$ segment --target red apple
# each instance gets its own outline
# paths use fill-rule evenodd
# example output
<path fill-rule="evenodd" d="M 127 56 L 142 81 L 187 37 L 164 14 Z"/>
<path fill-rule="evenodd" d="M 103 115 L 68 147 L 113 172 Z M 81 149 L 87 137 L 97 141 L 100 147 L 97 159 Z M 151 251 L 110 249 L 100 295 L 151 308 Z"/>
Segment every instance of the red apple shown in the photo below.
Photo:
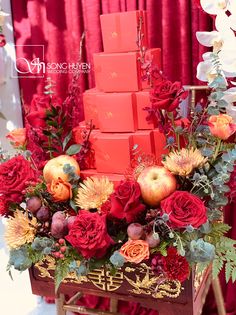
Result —
<path fill-rule="evenodd" d="M 176 190 L 177 186 L 177 182 L 175 176 L 169 171 L 165 168 L 161 166 L 151 166 L 144 169 L 140 174 L 137 180 L 140 186 L 141 190 L 142 197 L 145 203 L 151 206 L 157 206 L 160 202 L 162 200 L 167 197 Z"/>
<path fill-rule="evenodd" d="M 66 174 L 63 170 L 64 164 L 68 164 L 75 167 L 75 172 L 78 176 L 80 173 L 80 169 L 79 165 L 76 160 L 72 157 L 68 155 L 61 155 L 48 161 L 44 167 L 43 172 L 43 176 L 46 182 L 49 183 L 53 180 L 57 180 L 59 177 L 64 181 L 68 181 L 68 174 Z"/>

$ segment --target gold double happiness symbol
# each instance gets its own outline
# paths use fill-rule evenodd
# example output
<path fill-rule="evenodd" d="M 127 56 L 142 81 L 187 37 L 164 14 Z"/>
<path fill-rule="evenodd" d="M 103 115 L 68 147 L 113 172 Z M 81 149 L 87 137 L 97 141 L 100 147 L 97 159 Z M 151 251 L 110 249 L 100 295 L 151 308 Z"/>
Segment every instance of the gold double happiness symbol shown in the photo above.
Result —
<path fill-rule="evenodd" d="M 122 285 L 123 281 L 123 272 L 118 271 L 115 276 L 113 276 L 111 275 L 109 270 L 99 269 L 94 269 L 93 271 L 88 274 L 88 278 L 95 286 L 104 291 L 114 291 L 118 289 Z"/>

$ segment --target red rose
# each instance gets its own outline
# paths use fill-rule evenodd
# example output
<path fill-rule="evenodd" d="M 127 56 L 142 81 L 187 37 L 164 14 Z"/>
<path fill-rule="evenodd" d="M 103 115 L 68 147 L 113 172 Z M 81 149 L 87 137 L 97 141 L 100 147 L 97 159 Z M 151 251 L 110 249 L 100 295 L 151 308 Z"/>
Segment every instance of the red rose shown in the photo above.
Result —
<path fill-rule="evenodd" d="M 38 111 L 32 112 L 26 116 L 26 118 L 29 124 L 34 128 L 42 128 L 46 127 L 46 120 L 45 122 L 46 116 L 46 110 L 40 110 L 42 111 Z"/>
<path fill-rule="evenodd" d="M 187 262 L 186 258 L 178 254 L 176 248 L 173 247 L 169 247 L 167 251 L 167 256 L 162 256 L 162 268 L 168 279 L 175 280 L 182 282 L 188 279 L 190 270 L 188 260 Z"/>
<path fill-rule="evenodd" d="M 6 44 L 6 40 L 4 35 L 2 34 L 0 34 L 0 47 L 4 47 Z"/>
<path fill-rule="evenodd" d="M 104 256 L 106 252 L 110 245 L 114 244 L 114 242 L 108 234 L 106 226 L 106 215 L 100 215 L 97 213 L 91 213 L 85 210 L 80 210 L 70 230 L 69 229 L 69 234 L 65 237 L 68 242 L 81 253 L 83 257 L 87 259 L 92 258 L 100 258 Z"/>
<path fill-rule="evenodd" d="M 4 196 L 1 196 L 0 199 L 0 216 L 6 216 L 4 215 L 8 214 L 9 210 L 8 207 L 8 203 Z"/>
<path fill-rule="evenodd" d="M 167 80 L 163 80 L 154 87 L 154 88 L 151 92 L 151 100 L 152 104 L 155 109 L 164 110 L 169 111 L 167 112 L 172 112 L 178 107 L 181 100 L 187 97 L 187 92 L 184 91 L 180 82 L 176 82 L 172 83 L 172 82 Z"/>
<path fill-rule="evenodd" d="M 50 109 L 50 103 L 55 107 L 61 107 L 62 105 L 62 100 L 56 96 L 52 95 L 52 96 L 41 94 L 34 94 L 30 105 L 30 110 L 33 111 L 38 111 L 43 110 Z"/>
<path fill-rule="evenodd" d="M 115 191 L 110 197 L 111 202 L 111 206 L 110 213 L 115 217 L 121 219 L 125 219 L 129 223 L 133 221 L 134 221 L 138 214 L 145 210 L 145 206 L 142 204 L 140 200 L 141 196 L 141 192 L 140 187 L 138 183 L 134 181 L 121 181 L 120 185 L 116 187 Z"/>
<path fill-rule="evenodd" d="M 169 223 L 170 227 L 175 228 L 185 228 L 189 225 L 194 226 L 192 227 L 197 228 L 203 224 L 207 221 L 206 208 L 204 204 L 200 198 L 188 192 L 184 191 L 176 191 L 161 202 L 161 209 L 162 213 L 165 213 L 169 215 Z"/>
<path fill-rule="evenodd" d="M 27 122 L 34 128 L 44 128 L 46 125 L 46 120 L 45 122 L 46 116 L 46 110 L 50 110 L 50 104 L 52 104 L 59 111 L 62 107 L 62 103 L 61 99 L 55 96 L 51 97 L 47 95 L 43 95 L 35 94 L 32 99 L 30 107 L 26 116 Z"/>
<path fill-rule="evenodd" d="M 8 201 L 17 202 L 21 202 L 23 198 L 23 192 L 27 185 L 29 181 L 35 182 L 37 179 L 36 173 L 31 167 L 31 163 L 24 158 L 23 156 L 19 155 L 5 162 L 0 165 L 0 194 L 3 194 Z"/>

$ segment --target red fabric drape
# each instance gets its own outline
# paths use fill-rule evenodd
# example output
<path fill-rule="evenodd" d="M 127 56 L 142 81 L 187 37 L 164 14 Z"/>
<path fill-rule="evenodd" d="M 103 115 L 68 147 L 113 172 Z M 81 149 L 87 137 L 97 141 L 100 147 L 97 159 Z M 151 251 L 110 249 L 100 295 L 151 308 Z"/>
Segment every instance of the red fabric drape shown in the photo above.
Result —
<path fill-rule="evenodd" d="M 163 71 L 170 80 L 182 80 L 183 84 L 192 84 L 198 82 L 195 78 L 196 66 L 199 61 L 204 50 L 196 41 L 195 34 L 196 30 L 208 30 L 212 28 L 212 22 L 208 15 L 202 12 L 195 4 L 195 0 L 149 0 L 69 0 L 65 1 L 51 0 L 11 0 L 14 22 L 16 45 L 44 45 L 45 54 L 44 61 L 52 63 L 61 63 L 66 62 L 75 63 L 78 58 L 79 42 L 82 32 L 86 30 L 86 39 L 84 53 L 84 60 L 93 64 L 93 53 L 102 51 L 101 33 L 99 15 L 105 13 L 142 9 L 147 10 L 148 18 L 148 28 L 150 47 L 161 47 L 163 51 Z M 43 90 L 44 80 L 21 78 L 20 84 L 25 102 L 29 103 L 33 93 Z M 49 74 L 57 83 L 57 93 L 64 98 L 71 74 Z M 32 46 L 25 51 L 24 46 L 17 46 L 17 57 L 27 57 L 31 61 L 37 54 L 37 46 Z M 82 79 L 82 89 L 94 86 L 93 69 L 87 77 Z"/>
<path fill-rule="evenodd" d="M 78 59 L 79 43 L 82 32 L 86 30 L 86 39 L 84 49 L 84 61 L 93 64 L 92 55 L 96 52 L 102 51 L 101 32 L 99 18 L 99 14 L 140 9 L 147 9 L 148 19 L 148 28 L 150 47 L 161 47 L 163 51 L 163 69 L 166 76 L 171 80 L 182 80 L 182 84 L 194 84 L 198 83 L 195 77 L 197 65 L 205 49 L 197 43 L 195 36 L 196 31 L 212 29 L 212 21 L 210 17 L 200 10 L 196 4 L 197 0 L 67 0 L 11 0 L 14 23 L 16 45 L 43 45 L 45 52 L 44 62 L 59 63 L 67 62 L 76 63 Z M 43 79 L 30 79 L 22 78 L 19 83 L 25 103 L 29 104 L 33 94 L 42 91 L 45 83 Z M 56 83 L 56 93 L 64 99 L 71 76 L 71 74 L 49 74 Z M 223 282 L 224 292 L 227 304 L 228 311 L 230 315 L 236 314 L 235 293 L 235 287 L 230 284 L 226 287 Z M 144 309 L 134 304 L 122 303 L 122 312 L 129 314 L 153 315 L 158 313 Z M 37 47 L 32 46 L 26 51 L 23 46 L 17 46 L 17 57 L 27 57 L 30 61 L 37 56 Z M 233 212 L 235 205 L 227 207 L 226 218 L 233 227 L 232 236 L 236 237 L 236 216 Z M 88 76 L 81 77 L 81 90 L 95 86 L 93 73 L 92 69 Z M 86 300 L 94 307 L 99 304 L 107 305 L 106 301 L 94 297 Z M 204 314 L 216 314 L 213 304 L 209 299 L 209 305 Z M 83 115 L 83 110 L 81 105 L 81 120 Z"/>

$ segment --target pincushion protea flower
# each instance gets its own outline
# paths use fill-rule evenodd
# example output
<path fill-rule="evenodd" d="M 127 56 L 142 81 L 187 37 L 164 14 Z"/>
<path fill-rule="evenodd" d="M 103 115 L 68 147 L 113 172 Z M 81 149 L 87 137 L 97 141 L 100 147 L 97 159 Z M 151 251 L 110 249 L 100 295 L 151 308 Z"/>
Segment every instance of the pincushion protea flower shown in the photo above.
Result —
<path fill-rule="evenodd" d="M 25 212 L 24 214 L 21 210 L 16 210 L 14 217 L 9 218 L 8 221 L 7 228 L 5 234 L 5 238 L 7 245 L 11 248 L 18 248 L 27 243 L 29 243 L 33 241 L 36 233 L 37 221 L 38 220 L 34 217 L 31 219 L 28 218 L 28 214 Z"/>
<path fill-rule="evenodd" d="M 187 149 L 183 148 L 179 151 L 176 151 L 172 152 L 167 156 L 165 161 L 162 162 L 165 168 L 166 168 L 174 174 L 176 175 L 185 176 L 189 175 L 193 170 L 194 169 L 203 165 L 207 160 L 201 153 L 198 149 L 193 149 L 195 148 Z"/>
<path fill-rule="evenodd" d="M 100 177 L 102 178 L 94 177 L 89 177 L 82 183 L 80 185 L 75 201 L 76 205 L 77 205 L 82 209 L 88 210 L 91 209 L 97 208 L 99 209 L 104 202 L 106 202 L 109 197 L 113 191 L 114 187 L 113 183 L 109 181 L 110 180 L 106 177 Z"/>

